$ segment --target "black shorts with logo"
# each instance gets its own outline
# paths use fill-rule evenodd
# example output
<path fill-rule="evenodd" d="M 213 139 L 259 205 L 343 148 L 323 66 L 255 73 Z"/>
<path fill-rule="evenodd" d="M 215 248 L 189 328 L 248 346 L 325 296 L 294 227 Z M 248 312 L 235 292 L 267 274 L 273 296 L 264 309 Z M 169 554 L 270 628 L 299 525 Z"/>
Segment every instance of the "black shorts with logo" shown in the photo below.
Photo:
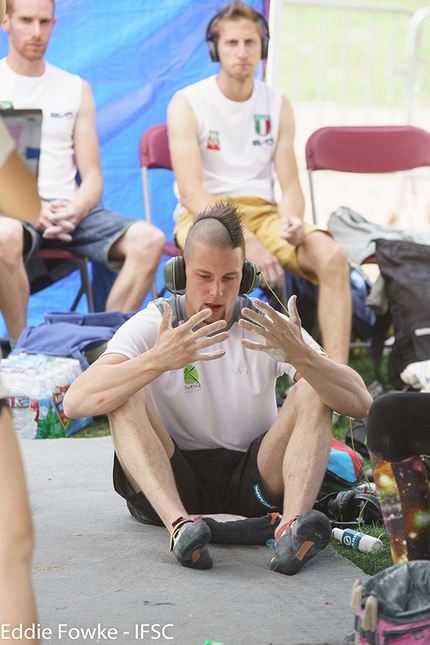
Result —
<path fill-rule="evenodd" d="M 261 442 L 265 435 L 263 434 L 252 442 L 245 453 L 222 448 L 190 451 L 179 449 L 175 444 L 175 451 L 170 461 L 180 497 L 185 508 L 189 514 L 216 514 L 220 513 L 237 514 L 247 517 L 259 517 L 271 512 L 281 512 L 280 504 L 274 504 L 265 495 L 257 465 L 257 455 Z M 142 492 L 135 493 L 126 478 L 118 459 L 115 453 L 114 460 L 113 479 L 115 491 L 126 500 L 130 513 L 140 521 L 158 524 L 162 523 L 157 513 Z"/>

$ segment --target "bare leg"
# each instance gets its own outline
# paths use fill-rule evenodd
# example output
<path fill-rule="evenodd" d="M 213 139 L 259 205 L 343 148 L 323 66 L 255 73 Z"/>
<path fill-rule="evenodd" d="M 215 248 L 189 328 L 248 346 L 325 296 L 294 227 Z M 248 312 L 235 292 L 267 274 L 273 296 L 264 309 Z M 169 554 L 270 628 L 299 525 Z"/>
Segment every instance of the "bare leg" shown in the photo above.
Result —
<path fill-rule="evenodd" d="M 182 503 L 177 490 L 170 462 L 174 449 L 173 442 L 155 411 L 149 395 L 145 390 L 141 390 L 125 404 L 109 415 L 113 438 L 117 455 L 129 482 L 136 492 L 142 491 L 158 514 L 169 531 L 171 537 L 170 544 L 174 554 L 181 565 L 195 569 L 208 569 L 212 567 L 212 560 L 206 545 L 211 540 L 211 533 L 207 524 L 202 520 L 192 521 Z"/>
<path fill-rule="evenodd" d="M 325 406 L 312 388 L 303 380 L 299 380 L 287 398 L 275 422 L 263 440 L 258 455 L 258 464 L 264 489 L 270 500 L 277 501 L 283 497 L 283 516 L 282 521 L 275 534 L 275 551 L 270 566 L 272 570 L 288 575 L 293 575 L 328 544 L 331 534 L 331 525 L 327 517 L 312 508 L 319 491 L 328 461 L 331 442 L 331 410 Z"/>
<path fill-rule="evenodd" d="M 33 547 L 33 533 L 31 517 L 27 494 L 23 467 L 17 442 L 9 411 L 4 406 L 0 412 L 0 605 L 0 624 L 10 624 L 11 629 L 22 625 L 24 630 L 37 622 L 37 618 L 30 573 Z M 22 643 L 39 643 L 38 639 L 23 639 Z"/>
<path fill-rule="evenodd" d="M 324 476 L 330 453 L 332 430 L 331 419 L 332 411 L 324 405 L 311 386 L 305 380 L 300 380 L 294 387 L 284 403 L 273 425 L 262 441 L 258 455 L 258 465 L 265 491 L 270 500 L 277 501 L 283 498 L 283 519 L 287 521 L 312 509 Z"/>
<path fill-rule="evenodd" d="M 173 442 L 155 411 L 149 396 L 145 390 L 141 390 L 129 399 L 127 403 L 109 414 L 109 418 L 116 452 L 122 467 L 130 484 L 136 492 L 142 491 L 156 511 L 169 531 L 172 532 L 172 523 L 180 517 L 189 518 L 187 513 L 179 497 L 175 483 L 170 463 L 174 450 Z"/>
<path fill-rule="evenodd" d="M 125 258 L 123 266 L 110 291 L 106 304 L 106 311 L 119 310 L 125 312 L 138 310 L 150 289 L 161 258 L 165 241 L 165 237 L 162 231 L 144 221 L 139 221 L 131 225 L 124 234 L 113 246 L 110 253 L 111 259 Z"/>
<path fill-rule="evenodd" d="M 331 358 L 337 362 L 347 364 L 349 357 L 349 347 L 351 335 L 352 309 L 352 301 L 346 249 L 324 233 L 316 231 L 306 237 L 305 241 L 297 249 L 297 258 L 302 269 L 308 273 L 315 274 L 318 279 L 319 287 L 318 317 L 323 341 L 323 346 Z"/>
<path fill-rule="evenodd" d="M 4 217 L 0 217 L 0 310 L 4 318 L 10 337 L 16 340 L 26 325 L 28 301 L 30 291 L 28 279 L 23 260 L 23 227 L 19 221 Z"/>

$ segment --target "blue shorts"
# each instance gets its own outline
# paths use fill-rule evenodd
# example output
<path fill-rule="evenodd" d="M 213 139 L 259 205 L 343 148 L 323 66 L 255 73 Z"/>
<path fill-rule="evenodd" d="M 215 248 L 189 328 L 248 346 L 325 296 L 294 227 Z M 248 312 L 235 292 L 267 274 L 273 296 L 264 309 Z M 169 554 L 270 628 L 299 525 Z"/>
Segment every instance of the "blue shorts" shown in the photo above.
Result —
<path fill-rule="evenodd" d="M 22 222 L 26 232 L 24 260 L 26 264 L 40 248 L 63 248 L 86 257 L 103 265 L 114 272 L 121 269 L 123 261 L 109 259 L 109 254 L 113 245 L 136 220 L 120 215 L 114 211 L 106 209 L 99 203 L 80 223 L 72 233 L 72 242 L 44 239 L 41 234 L 28 223 Z"/>

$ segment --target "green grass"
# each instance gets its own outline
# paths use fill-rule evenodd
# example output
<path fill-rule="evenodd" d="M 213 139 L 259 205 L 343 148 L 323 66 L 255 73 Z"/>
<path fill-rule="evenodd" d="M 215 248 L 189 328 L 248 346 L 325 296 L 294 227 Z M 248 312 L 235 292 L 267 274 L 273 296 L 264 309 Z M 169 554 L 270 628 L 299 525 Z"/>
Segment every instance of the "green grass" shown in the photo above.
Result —
<path fill-rule="evenodd" d="M 330 544 L 338 553 L 352 562 L 359 568 L 369 575 L 373 575 L 384 569 L 389 567 L 393 564 L 386 530 L 382 524 L 364 525 L 357 529 L 364 533 L 380 539 L 383 545 L 377 553 L 366 553 L 358 551 L 342 545 L 339 541 L 332 538 Z"/>
<path fill-rule="evenodd" d="M 383 545 L 377 553 L 363 553 L 342 545 L 336 540 L 332 538 L 331 545 L 339 554 L 348 559 L 367 574 L 372 575 L 392 565 L 393 563 L 391 555 L 387 533 L 383 524 L 374 525 L 361 525 L 359 530 L 362 532 L 378 538 L 382 541 Z M 371 359 L 367 350 L 353 350 L 349 363 L 362 377 L 367 387 L 375 381 L 375 376 Z M 345 443 L 346 433 L 350 431 L 351 421 L 342 416 L 333 428 L 333 434 L 335 438 L 344 443 Z M 383 358 L 381 369 L 383 377 L 387 380 L 387 358 Z M 371 467 L 371 460 L 365 459 L 363 466 L 364 472 Z"/>
<path fill-rule="evenodd" d="M 95 417 L 92 423 L 86 427 L 71 436 L 71 438 L 88 438 L 106 436 L 110 435 L 110 431 L 109 424 L 107 416 L 103 415 L 104 416 Z"/>

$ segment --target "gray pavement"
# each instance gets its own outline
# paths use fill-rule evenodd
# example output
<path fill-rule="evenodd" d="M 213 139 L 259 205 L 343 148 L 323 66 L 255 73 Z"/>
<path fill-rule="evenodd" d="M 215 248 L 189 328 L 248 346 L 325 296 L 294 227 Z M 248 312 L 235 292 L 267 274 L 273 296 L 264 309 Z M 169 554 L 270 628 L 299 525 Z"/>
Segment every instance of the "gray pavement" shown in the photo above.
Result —
<path fill-rule="evenodd" d="M 151 644 L 204 645 L 206 641 L 228 645 L 259 645 L 338 644 L 353 628 L 353 614 L 349 606 L 352 585 L 357 578 L 364 580 L 368 577 L 329 547 L 306 565 L 296 576 L 288 577 L 269 571 L 271 552 L 267 546 L 246 547 L 210 545 L 215 567 L 209 571 L 194 571 L 181 567 L 168 551 L 168 538 L 166 529 L 141 525 L 130 516 L 122 499 L 112 490 L 111 475 L 113 450 L 110 436 L 91 439 L 21 440 L 36 533 L 36 547 L 33 566 L 33 576 L 41 629 L 45 629 L 43 643 L 117 643 L 121 645 Z"/>

